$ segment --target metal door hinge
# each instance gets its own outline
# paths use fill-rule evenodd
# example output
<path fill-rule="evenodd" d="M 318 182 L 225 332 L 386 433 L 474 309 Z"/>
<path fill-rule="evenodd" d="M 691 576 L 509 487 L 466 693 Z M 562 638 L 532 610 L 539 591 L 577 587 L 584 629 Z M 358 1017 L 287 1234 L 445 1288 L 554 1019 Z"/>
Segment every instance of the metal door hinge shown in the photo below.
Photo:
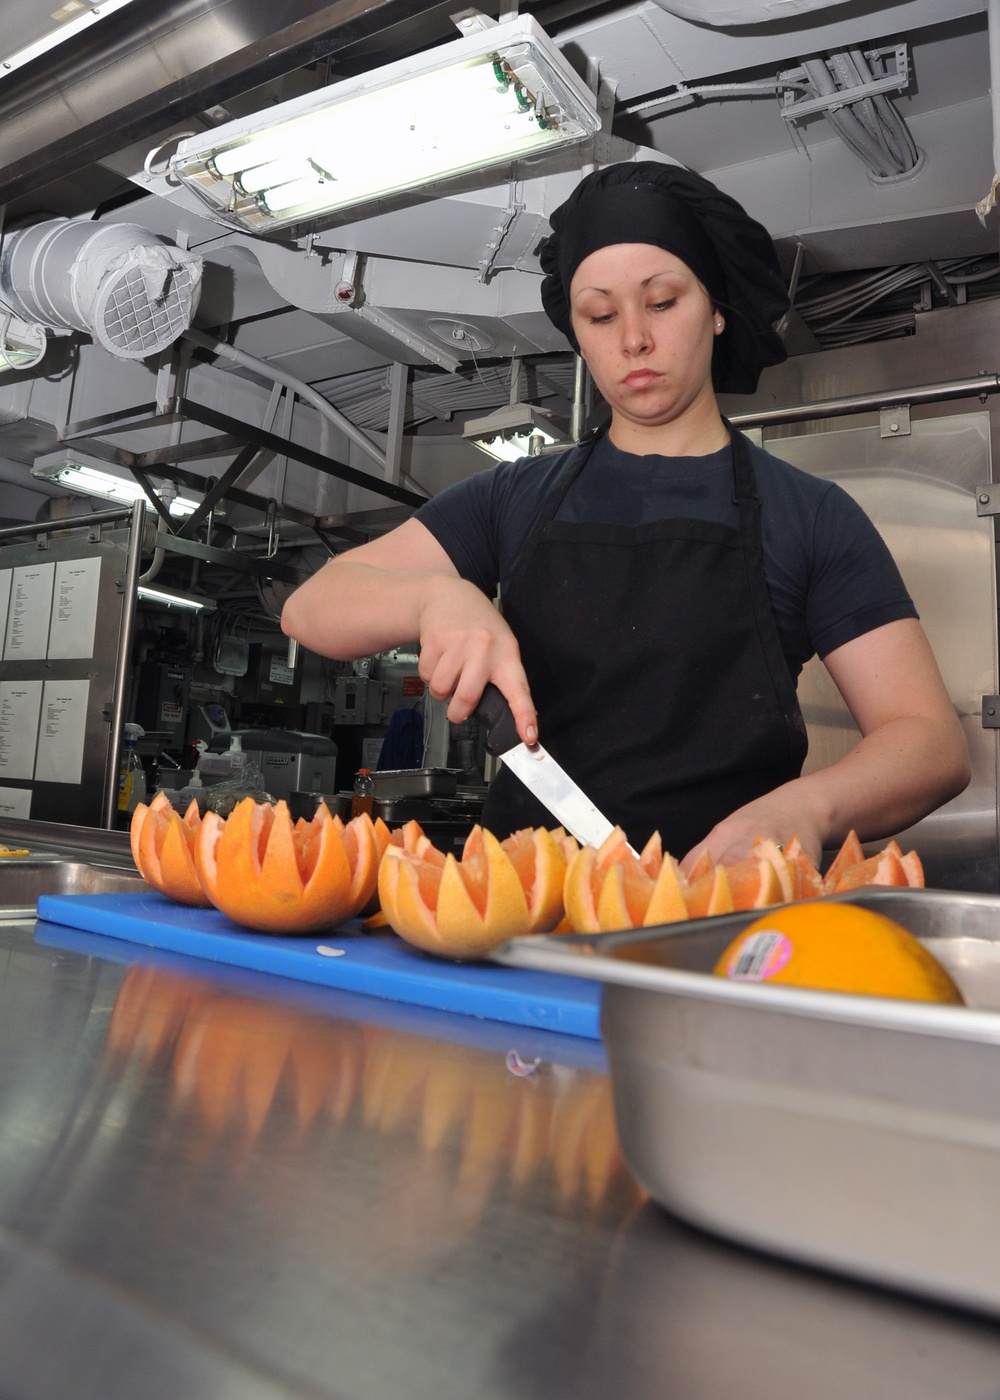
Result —
<path fill-rule="evenodd" d="M 989 729 L 1000 729 L 1000 695 L 982 696 L 982 727 Z"/>

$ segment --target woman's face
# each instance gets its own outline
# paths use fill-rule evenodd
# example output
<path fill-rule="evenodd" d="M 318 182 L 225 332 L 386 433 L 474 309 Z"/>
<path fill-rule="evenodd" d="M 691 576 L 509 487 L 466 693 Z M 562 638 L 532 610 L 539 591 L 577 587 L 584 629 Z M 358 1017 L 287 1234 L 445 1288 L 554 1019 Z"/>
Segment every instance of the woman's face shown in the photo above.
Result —
<path fill-rule="evenodd" d="M 701 283 L 686 264 L 666 250 L 647 244 L 617 244 L 598 249 L 578 265 L 569 287 L 573 328 L 582 354 L 598 387 L 616 417 L 640 427 L 654 427 L 677 420 L 694 406 L 715 402 L 711 381 L 711 362 L 714 339 L 724 324 Z"/>

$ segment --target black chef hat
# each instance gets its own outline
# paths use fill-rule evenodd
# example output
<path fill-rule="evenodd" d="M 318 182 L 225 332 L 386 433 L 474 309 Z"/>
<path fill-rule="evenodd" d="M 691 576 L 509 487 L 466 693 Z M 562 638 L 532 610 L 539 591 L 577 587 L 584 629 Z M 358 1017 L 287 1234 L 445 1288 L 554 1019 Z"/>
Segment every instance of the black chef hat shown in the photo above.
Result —
<path fill-rule="evenodd" d="M 640 162 L 611 165 L 587 176 L 550 218 L 552 232 L 541 252 L 542 304 L 550 320 L 578 349 L 570 318 L 569 289 L 574 271 L 587 256 L 603 247 L 620 243 L 645 243 L 664 248 L 685 262 L 704 285 L 713 302 L 725 315 L 725 329 L 717 336 L 713 356 L 713 383 L 719 392 L 754 393 L 762 369 L 785 360 L 787 353 L 773 326 L 788 309 L 789 302 L 771 236 L 737 202 L 701 176 L 682 167 L 658 162 Z"/>

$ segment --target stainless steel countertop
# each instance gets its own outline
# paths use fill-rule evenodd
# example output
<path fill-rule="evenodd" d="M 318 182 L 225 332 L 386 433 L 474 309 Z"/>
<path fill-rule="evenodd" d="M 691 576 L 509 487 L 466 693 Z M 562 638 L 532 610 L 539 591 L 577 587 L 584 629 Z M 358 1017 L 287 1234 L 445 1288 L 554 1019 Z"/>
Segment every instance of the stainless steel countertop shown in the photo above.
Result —
<path fill-rule="evenodd" d="M 601 1048 L 596 1044 L 242 974 L 43 924 L 0 920 L 0 1395 L 9 1400 L 238 1400 L 304 1396 L 359 1400 L 665 1400 L 983 1400 L 1000 1395 L 1000 1326 L 761 1257 L 686 1229 L 646 1200 L 620 1160 Z M 507 1051 L 539 1065 L 527 1076 L 508 1071 Z"/>

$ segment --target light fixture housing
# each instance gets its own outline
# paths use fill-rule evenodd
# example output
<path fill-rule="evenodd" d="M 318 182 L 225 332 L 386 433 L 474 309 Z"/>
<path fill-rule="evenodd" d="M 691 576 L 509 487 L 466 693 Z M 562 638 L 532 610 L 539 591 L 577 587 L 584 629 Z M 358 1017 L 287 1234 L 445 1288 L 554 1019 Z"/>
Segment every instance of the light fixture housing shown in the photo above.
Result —
<path fill-rule="evenodd" d="M 521 402 L 515 402 L 506 405 L 481 418 L 468 420 L 463 429 L 463 437 L 493 459 L 499 461 L 513 461 L 522 457 L 540 455 L 570 445 L 568 436 L 557 424 L 549 410 Z"/>
<path fill-rule="evenodd" d="M 120 476 L 111 471 L 99 458 L 89 458 L 86 454 L 64 449 L 35 459 L 30 473 L 37 478 L 54 481 L 66 486 L 69 493 L 92 496 L 124 504 L 131 504 L 138 499 L 145 499 L 145 492 L 135 479 Z M 168 507 L 170 515 L 179 517 L 193 513 L 198 502 L 175 494 L 170 500 Z"/>
<path fill-rule="evenodd" d="M 215 611 L 215 604 L 212 600 L 166 587 L 139 584 L 136 589 L 138 597 L 148 602 L 172 608 Z"/>
<path fill-rule="evenodd" d="M 0 374 L 32 368 L 39 363 L 46 353 L 47 341 L 45 330 L 41 324 L 23 320 L 11 312 L 0 303 Z"/>
<path fill-rule="evenodd" d="M 594 137 L 601 128 L 594 95 L 538 24 L 528 15 L 497 24 L 478 15 L 463 22 L 478 28 L 455 41 L 180 141 L 163 174 L 195 192 L 218 220 L 251 233 L 267 233 L 439 183 L 472 172 L 550 152 Z"/>

